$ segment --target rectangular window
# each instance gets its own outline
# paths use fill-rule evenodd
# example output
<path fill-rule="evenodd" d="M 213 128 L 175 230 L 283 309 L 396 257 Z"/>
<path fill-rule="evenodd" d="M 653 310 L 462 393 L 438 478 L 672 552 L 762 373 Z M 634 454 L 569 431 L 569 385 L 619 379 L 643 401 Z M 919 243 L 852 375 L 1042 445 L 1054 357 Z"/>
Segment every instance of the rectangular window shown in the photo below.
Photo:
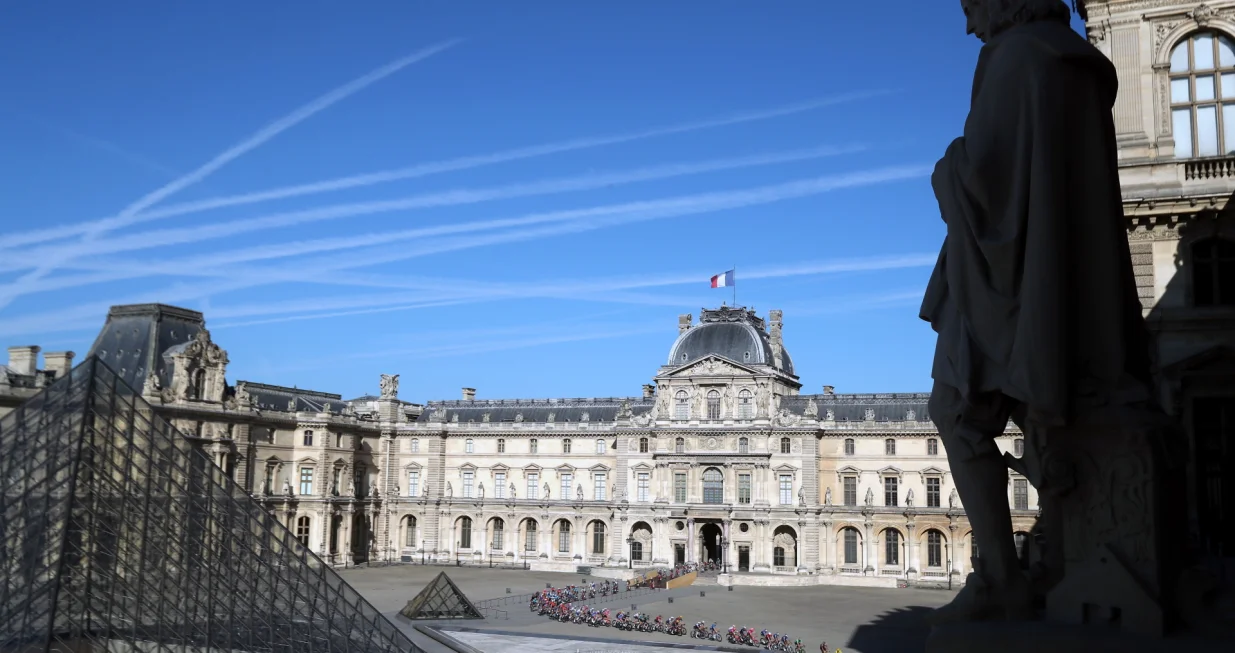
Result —
<path fill-rule="evenodd" d="M 538 499 L 538 489 L 539 477 L 538 473 L 528 473 L 526 478 L 527 484 L 527 499 Z"/>
<path fill-rule="evenodd" d="M 501 522 L 496 522 L 492 531 L 491 544 L 491 549 L 499 550 L 503 548 L 504 534 L 504 529 Z"/>
<path fill-rule="evenodd" d="M 751 474 L 745 473 L 738 475 L 738 504 L 751 504 Z"/>
<path fill-rule="evenodd" d="M 463 471 L 463 498 L 472 498 L 473 494 L 474 478 L 474 471 Z"/>
<path fill-rule="evenodd" d="M 847 476 L 843 478 L 843 505 L 848 506 L 857 506 L 857 477 L 853 476 Z"/>
<path fill-rule="evenodd" d="M 884 532 L 885 544 L 885 565 L 892 566 L 899 566 L 900 539 L 899 534 L 893 530 L 889 529 Z"/>
<path fill-rule="evenodd" d="M 929 438 L 927 441 L 927 455 L 932 456 L 938 455 L 938 440 L 934 438 Z"/>
<path fill-rule="evenodd" d="M 1028 493 L 1028 486 L 1027 479 L 1013 479 L 1013 508 L 1016 510 L 1029 510 Z"/>
<path fill-rule="evenodd" d="M 604 455 L 607 449 L 605 441 L 598 439 L 596 442 L 596 453 L 599 455 Z"/>
<path fill-rule="evenodd" d="M 649 501 L 650 474 L 646 472 L 639 472 L 637 479 L 637 501 L 641 502 L 645 502 Z"/>
<path fill-rule="evenodd" d="M 571 533 L 569 524 L 565 522 L 560 523 L 558 533 L 558 553 L 569 553 L 571 548 L 570 545 L 570 537 Z"/>
<path fill-rule="evenodd" d="M 310 467 L 302 467 L 300 470 L 300 495 L 311 495 L 313 492 L 313 469 Z"/>
<path fill-rule="evenodd" d="M 504 499 L 505 497 L 507 487 L 506 474 L 505 472 L 495 472 L 494 476 L 495 480 L 495 490 L 494 494 L 495 498 Z"/>
<path fill-rule="evenodd" d="M 533 454 L 538 453 L 538 439 L 531 439 L 529 442 L 529 452 Z"/>
<path fill-rule="evenodd" d="M 599 501 L 605 501 L 607 487 L 606 483 L 607 479 L 605 473 L 596 473 L 594 476 L 594 500 Z"/>
<path fill-rule="evenodd" d="M 570 473 L 562 473 L 560 476 L 560 498 L 563 500 L 569 500 L 572 496 L 572 488 L 573 475 Z"/>
<path fill-rule="evenodd" d="M 780 501 L 781 505 L 790 505 L 793 503 L 792 494 L 792 475 L 783 474 L 779 476 L 779 487 Z"/>
<path fill-rule="evenodd" d="M 926 507 L 937 508 L 941 506 L 941 479 L 937 477 L 929 477 L 925 479 L 926 485 Z"/>
<path fill-rule="evenodd" d="M 885 506 L 894 507 L 898 505 L 898 479 L 895 477 L 884 477 Z"/>
<path fill-rule="evenodd" d="M 885 455 L 892 456 L 896 455 L 896 443 L 895 439 L 889 438 L 885 440 Z"/>
<path fill-rule="evenodd" d="M 497 440 L 497 453 L 505 453 L 505 448 L 506 442 L 504 438 Z"/>
<path fill-rule="evenodd" d="M 849 565 L 857 565 L 859 560 L 858 551 L 858 532 L 852 528 L 846 528 L 844 531 L 843 543 L 844 541 L 844 564 Z"/>
<path fill-rule="evenodd" d="M 674 501 L 678 503 L 685 503 L 687 500 L 687 473 L 674 473 Z"/>
<path fill-rule="evenodd" d="M 599 522 L 594 522 L 592 534 L 592 553 L 598 555 L 603 555 L 605 552 L 605 528 L 603 524 Z"/>
<path fill-rule="evenodd" d="M 465 442 L 465 453 L 474 453 L 474 440 L 468 438 Z"/>
<path fill-rule="evenodd" d="M 536 541 L 538 532 L 533 523 L 529 522 L 529 524 L 525 529 L 525 551 L 532 552 L 537 550 Z"/>
<path fill-rule="evenodd" d="M 303 436 L 303 442 L 304 446 L 313 446 L 313 431 L 309 430 L 305 430 Z"/>
<path fill-rule="evenodd" d="M 419 496 L 419 479 L 420 475 L 419 470 L 412 470 L 408 472 L 408 497 L 415 497 Z"/>
<path fill-rule="evenodd" d="M 850 456 L 855 455 L 855 440 L 851 438 L 847 438 L 844 442 L 844 451 L 845 455 Z"/>
<path fill-rule="evenodd" d="M 564 439 L 562 442 L 562 451 L 565 455 L 571 453 L 571 439 Z"/>
<path fill-rule="evenodd" d="M 419 439 L 412 439 L 411 444 L 411 453 L 419 453 L 420 449 L 419 444 Z"/>

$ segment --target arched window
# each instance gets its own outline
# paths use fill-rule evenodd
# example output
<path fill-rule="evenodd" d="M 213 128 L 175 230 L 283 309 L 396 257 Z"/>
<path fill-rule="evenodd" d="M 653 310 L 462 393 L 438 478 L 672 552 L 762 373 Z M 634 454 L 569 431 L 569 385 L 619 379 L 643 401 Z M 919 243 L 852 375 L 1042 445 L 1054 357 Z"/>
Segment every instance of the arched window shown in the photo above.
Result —
<path fill-rule="evenodd" d="M 675 439 L 675 453 L 680 454 L 684 453 L 684 438 L 679 437 Z"/>
<path fill-rule="evenodd" d="M 417 521 L 415 516 L 408 516 L 405 520 L 405 547 L 414 548 L 416 544 L 416 533 Z"/>
<path fill-rule="evenodd" d="M 842 530 L 843 552 L 844 557 L 843 564 L 848 565 L 859 565 L 859 535 L 857 530 L 851 527 L 847 527 Z"/>
<path fill-rule="evenodd" d="M 782 437 L 780 440 L 780 454 L 789 454 L 791 451 L 791 443 L 790 438 L 786 437 Z"/>
<path fill-rule="evenodd" d="M 899 560 L 899 556 L 901 545 L 901 539 L 899 531 L 889 528 L 884 531 L 885 539 L 884 564 L 888 566 L 896 566 L 900 564 Z"/>
<path fill-rule="evenodd" d="M 641 437 L 639 440 L 639 453 L 649 453 L 649 439 L 646 437 Z"/>
<path fill-rule="evenodd" d="M 499 550 L 504 547 L 504 520 L 500 519 L 493 519 L 492 526 L 491 549 Z"/>
<path fill-rule="evenodd" d="M 1024 438 L 1016 438 L 1013 442 L 1013 456 L 1020 457 L 1024 455 Z"/>
<path fill-rule="evenodd" d="M 1235 40 L 1208 30 L 1194 34 L 1174 47 L 1170 59 L 1171 109 L 1176 158 L 1186 158 L 1219 156 L 1235 152 Z"/>
<path fill-rule="evenodd" d="M 571 527 L 568 521 L 559 521 L 558 540 L 558 551 L 561 553 L 569 553 L 571 549 L 570 545 Z"/>
<path fill-rule="evenodd" d="M 688 393 L 683 390 L 679 390 L 675 395 L 674 419 L 684 421 L 690 419 L 690 401 Z"/>
<path fill-rule="evenodd" d="M 191 386 L 190 390 L 192 399 L 205 399 L 206 370 L 202 369 L 198 369 L 193 372 Z"/>
<path fill-rule="evenodd" d="M 936 530 L 931 530 L 926 533 L 928 558 L 927 567 L 939 567 L 943 566 L 943 537 L 941 532 Z"/>
<path fill-rule="evenodd" d="M 719 392 L 715 390 L 710 390 L 707 394 L 707 419 L 712 420 L 719 420 L 721 417 L 721 397 Z"/>
<path fill-rule="evenodd" d="M 744 437 L 740 437 L 738 443 L 738 449 L 740 454 L 749 454 L 749 442 L 748 438 Z"/>
<path fill-rule="evenodd" d="M 601 455 L 605 454 L 607 449 L 605 441 L 602 439 L 596 439 L 596 453 Z"/>
<path fill-rule="evenodd" d="M 467 439 L 465 442 L 465 453 L 474 453 L 474 439 Z"/>
<path fill-rule="evenodd" d="M 855 455 L 855 440 L 852 438 L 846 438 L 844 441 L 844 454 L 850 456 Z"/>
<path fill-rule="evenodd" d="M 307 516 L 302 516 L 297 519 L 296 536 L 301 545 L 307 548 L 309 548 L 311 527 L 311 518 Z"/>
<path fill-rule="evenodd" d="M 748 420 L 753 418 L 753 399 L 752 394 L 749 390 L 743 389 L 738 393 L 738 415 L 740 419 Z"/>
<path fill-rule="evenodd" d="M 533 552 L 537 550 L 536 544 L 537 534 L 537 523 L 529 519 L 526 521 L 525 534 L 525 546 L 524 548 L 526 552 Z"/>
<path fill-rule="evenodd" d="M 1191 246 L 1193 305 L 1198 306 L 1235 306 L 1235 241 L 1219 238 L 1207 238 L 1196 242 Z M 1231 74 L 1230 84 L 1235 87 L 1235 74 Z M 1235 109 L 1235 101 L 1231 106 Z"/>
<path fill-rule="evenodd" d="M 314 435 L 312 430 L 305 430 L 303 434 L 303 445 L 307 447 L 309 446 L 313 446 L 313 435 Z"/>
<path fill-rule="evenodd" d="M 703 476 L 703 502 L 706 504 L 719 504 L 723 503 L 723 475 L 719 469 L 712 467 L 704 471 Z"/>
<path fill-rule="evenodd" d="M 570 439 L 564 439 L 562 442 L 562 453 L 568 454 L 571 453 L 571 448 L 572 444 Z"/>
<path fill-rule="evenodd" d="M 606 527 L 603 522 L 595 521 L 592 528 L 592 542 L 591 553 L 595 555 L 602 555 L 605 553 Z"/>
<path fill-rule="evenodd" d="M 472 546 L 472 521 L 470 517 L 462 517 L 459 521 L 459 548 L 464 549 L 470 549 Z"/>
<path fill-rule="evenodd" d="M 896 443 L 895 439 L 891 438 L 887 438 L 885 441 L 885 455 L 892 456 L 896 455 Z"/>

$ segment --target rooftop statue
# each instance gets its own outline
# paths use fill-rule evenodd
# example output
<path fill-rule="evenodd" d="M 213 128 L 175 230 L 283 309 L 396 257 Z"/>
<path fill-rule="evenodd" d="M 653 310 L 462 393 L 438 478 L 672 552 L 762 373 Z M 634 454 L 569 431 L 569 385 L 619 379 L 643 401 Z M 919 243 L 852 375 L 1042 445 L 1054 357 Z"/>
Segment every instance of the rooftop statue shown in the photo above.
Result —
<path fill-rule="evenodd" d="M 979 55 L 963 134 L 948 146 L 931 179 L 947 233 L 919 313 L 938 334 L 932 373 L 935 382 L 928 409 L 945 445 L 955 484 L 981 548 L 980 565 L 955 600 L 935 613 L 934 622 L 1033 617 L 1034 589 L 1019 567 L 1006 492 L 1008 464 L 1016 465 L 1042 492 L 1044 479 L 1039 468 L 1046 430 L 1074 435 L 1077 419 L 1093 406 L 1141 406 L 1150 397 L 1149 342 L 1137 294 L 1121 201 L 1112 108 L 1118 91 L 1115 69 L 1107 58 L 1069 27 L 1070 9 L 1060 0 L 961 0 L 968 31 L 984 43 Z M 1026 434 L 1025 461 L 1004 459 L 995 443 L 1010 417 Z M 1043 499 L 1043 524 L 1051 524 L 1051 498 Z"/>

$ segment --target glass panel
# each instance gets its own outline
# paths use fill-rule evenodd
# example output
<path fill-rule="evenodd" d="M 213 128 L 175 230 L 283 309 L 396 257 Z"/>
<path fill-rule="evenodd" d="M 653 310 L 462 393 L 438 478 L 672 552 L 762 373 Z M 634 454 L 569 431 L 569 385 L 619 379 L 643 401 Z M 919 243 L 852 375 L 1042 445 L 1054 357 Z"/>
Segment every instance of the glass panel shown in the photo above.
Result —
<path fill-rule="evenodd" d="M 1222 109 L 1224 154 L 1230 154 L 1235 152 L 1235 105 L 1223 105 Z M 1233 79 L 1231 84 L 1235 85 L 1235 79 Z"/>
<path fill-rule="evenodd" d="M 1214 39 L 1212 34 L 1199 34 L 1194 37 L 1193 52 L 1193 61 L 1195 70 L 1208 70 L 1214 68 Z"/>
<path fill-rule="evenodd" d="M 1191 110 L 1186 108 L 1172 110 L 1173 128 L 1173 134 L 1175 142 L 1175 157 L 1180 158 L 1189 158 L 1193 156 Z"/>
<path fill-rule="evenodd" d="M 1235 98 L 1235 75 L 1229 73 L 1220 76 L 1221 96 L 1223 98 Z"/>
<path fill-rule="evenodd" d="M 1215 105 L 1197 107 L 1196 113 L 1197 141 L 1196 152 L 1198 156 L 1215 156 L 1219 153 L 1217 119 L 1217 113 Z"/>
<path fill-rule="evenodd" d="M 1211 101 L 1216 97 L 1215 92 L 1214 75 L 1196 76 L 1196 101 Z"/>
<path fill-rule="evenodd" d="M 1224 68 L 1235 67 L 1235 41 L 1226 36 L 1220 36 L 1218 41 L 1219 63 L 1220 67 Z"/>
<path fill-rule="evenodd" d="M 1184 41 L 1175 47 L 1171 54 L 1170 65 L 1170 72 L 1184 72 L 1189 69 L 1188 60 L 1188 42 Z"/>

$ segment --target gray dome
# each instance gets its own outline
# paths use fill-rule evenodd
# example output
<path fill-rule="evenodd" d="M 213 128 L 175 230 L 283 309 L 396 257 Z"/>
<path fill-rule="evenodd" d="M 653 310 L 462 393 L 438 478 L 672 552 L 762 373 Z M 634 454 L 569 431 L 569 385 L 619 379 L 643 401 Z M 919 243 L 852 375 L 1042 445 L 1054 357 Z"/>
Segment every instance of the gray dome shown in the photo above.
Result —
<path fill-rule="evenodd" d="M 712 355 L 720 356 L 735 362 L 751 365 L 776 366 L 770 337 L 766 330 L 764 321 L 752 312 L 742 309 L 723 308 L 716 311 L 705 310 L 701 316 L 700 324 L 681 333 L 671 349 L 667 364 L 673 366 L 681 366 Z M 781 346 L 781 371 L 793 375 L 793 368 L 790 356 Z"/>

